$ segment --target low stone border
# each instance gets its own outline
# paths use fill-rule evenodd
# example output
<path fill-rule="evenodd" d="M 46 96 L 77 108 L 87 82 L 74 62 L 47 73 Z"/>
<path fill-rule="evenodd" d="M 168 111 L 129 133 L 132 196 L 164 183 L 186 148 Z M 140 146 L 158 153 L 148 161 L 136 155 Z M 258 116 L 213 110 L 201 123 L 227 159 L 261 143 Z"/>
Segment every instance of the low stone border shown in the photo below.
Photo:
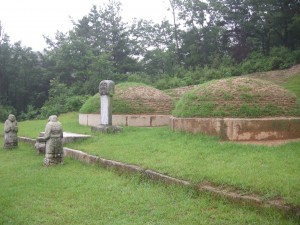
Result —
<path fill-rule="evenodd" d="M 203 192 L 204 191 L 220 197 L 225 197 L 230 200 L 236 202 L 246 203 L 251 205 L 258 206 L 266 208 L 273 208 L 298 218 L 300 217 L 300 206 L 296 206 L 287 204 L 281 199 L 262 200 L 264 199 L 258 195 L 250 194 L 242 194 L 237 191 L 232 191 L 233 188 L 227 187 L 226 188 L 215 185 L 209 182 L 203 182 L 199 184 L 195 185 L 189 181 L 178 179 L 155 171 L 143 168 L 139 166 L 128 164 L 122 162 L 111 160 L 106 159 L 96 156 L 88 154 L 82 151 L 64 147 L 64 152 L 65 156 L 90 164 L 100 165 L 105 168 L 109 168 L 114 169 L 121 172 L 125 172 L 133 174 L 139 174 L 144 176 L 150 179 L 159 181 L 163 182 L 167 184 L 173 184 L 180 185 L 191 188 L 195 189 L 198 191 Z M 23 142 L 33 144 L 35 143 L 35 139 L 32 139 L 24 137 L 19 137 L 19 140 Z"/>
<path fill-rule="evenodd" d="M 258 141 L 279 140 L 283 140 L 296 139 L 300 138 L 300 117 L 281 117 L 259 118 L 182 118 L 170 117 L 170 121 L 169 126 L 173 131 L 183 131 L 191 133 L 204 133 L 208 135 L 219 136 L 222 140 L 237 141 Z"/>
<path fill-rule="evenodd" d="M 172 177 L 166 175 L 152 170 L 145 169 L 141 167 L 112 160 L 103 159 L 103 158 L 91 155 L 81 151 L 68 148 L 64 148 L 64 152 L 66 156 L 88 163 L 98 164 L 106 168 L 110 168 L 115 169 L 122 172 L 127 172 L 135 174 L 140 174 L 153 180 L 157 180 L 169 184 L 173 184 L 186 186 L 192 188 L 196 188 L 199 192 L 203 191 L 211 193 L 218 196 L 225 197 L 231 200 L 267 208 L 271 207 L 284 212 L 292 215 L 298 217 L 300 216 L 300 206 L 296 206 L 285 204 L 283 200 L 279 199 L 265 201 L 261 197 L 257 195 L 253 195 L 241 194 L 236 191 L 231 191 L 228 189 L 217 186 L 207 182 L 195 185 L 188 181 L 179 179 Z"/>
<path fill-rule="evenodd" d="M 112 125 L 117 126 L 127 126 L 146 127 L 168 126 L 169 122 L 170 115 L 112 115 Z M 100 122 L 100 114 L 79 114 L 79 119 L 78 117 L 79 123 L 80 125 L 95 126 L 99 126 Z"/>
<path fill-rule="evenodd" d="M 33 146 L 36 142 L 36 139 L 33 139 L 25 137 L 18 137 L 19 141 L 26 143 L 33 144 Z"/>

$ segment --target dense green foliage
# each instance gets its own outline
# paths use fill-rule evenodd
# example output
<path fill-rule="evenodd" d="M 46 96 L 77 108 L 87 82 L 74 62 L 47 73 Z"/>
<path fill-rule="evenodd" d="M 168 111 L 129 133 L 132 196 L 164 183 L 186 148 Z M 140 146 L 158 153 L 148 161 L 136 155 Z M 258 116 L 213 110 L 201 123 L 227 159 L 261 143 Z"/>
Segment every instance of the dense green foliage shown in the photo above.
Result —
<path fill-rule="evenodd" d="M 287 106 L 287 103 L 281 104 L 278 101 L 283 98 L 288 103 L 287 99 L 294 100 L 298 98 L 293 94 L 285 90 L 279 86 L 266 81 L 250 78 L 228 78 L 209 82 L 202 84 L 183 95 L 177 103 L 173 113 L 174 116 L 179 117 L 255 117 L 282 116 L 296 116 L 300 115 L 300 110 L 299 106 L 291 104 Z"/>
<path fill-rule="evenodd" d="M 0 148 L 0 177 L 1 181 L 0 204 L 1 217 L 0 224 L 44 225 L 63 224 L 81 225 L 86 224 L 118 224 L 122 225 L 149 224 L 203 224 L 215 225 L 222 224 L 227 225 L 254 224 L 277 225 L 297 225 L 296 220 L 286 218 L 276 211 L 268 209 L 257 209 L 253 207 L 236 205 L 222 199 L 217 199 L 204 193 L 198 196 L 196 192 L 185 188 L 154 183 L 137 176 L 120 176 L 112 171 L 107 171 L 96 166 L 87 165 L 66 157 L 64 165 L 50 168 L 42 167 L 43 156 L 37 156 L 34 152 L 32 147 L 27 144 L 20 143 L 19 148 L 13 151 L 4 151 Z M 0 139 L 0 146 L 4 145 Z"/>
<path fill-rule="evenodd" d="M 67 33 L 57 32 L 54 38 L 46 37 L 47 47 L 43 53 L 33 51 L 28 47 L 22 47 L 20 42 L 11 44 L 8 35 L 3 32 L 5 24 L 0 24 L 0 92 L 1 120 L 6 119 L 1 116 L 9 111 L 15 112 L 19 119 L 28 119 L 38 116 L 45 117 L 52 113 L 61 113 L 71 109 L 75 110 L 84 98 L 78 96 L 92 95 L 97 92 L 99 82 L 104 79 L 112 79 L 117 83 L 125 81 L 143 82 L 162 89 L 202 83 L 212 79 L 216 79 L 254 72 L 286 68 L 300 61 L 300 3 L 296 0 L 238 0 L 210 0 L 206 1 L 194 0 L 169 0 L 170 6 L 170 13 L 173 17 L 172 22 L 163 20 L 159 24 L 152 21 L 134 19 L 131 23 L 124 23 L 121 15 L 121 4 L 116 0 L 108 0 L 107 4 L 99 6 L 93 6 L 88 14 L 77 21 L 73 21 L 73 28 Z M 67 90 L 67 98 L 55 99 L 60 97 L 50 96 L 54 89 L 60 88 L 63 84 Z"/>
<path fill-rule="evenodd" d="M 264 146 L 247 145 L 229 142 L 221 142 L 216 138 L 203 135 L 196 135 L 171 131 L 168 127 L 151 128 L 124 127 L 124 132 L 113 135 L 91 133 L 90 127 L 78 125 L 78 114 L 72 114 L 62 115 L 59 119 L 62 123 L 65 131 L 77 132 L 93 135 L 90 139 L 83 141 L 68 144 L 67 146 L 76 149 L 82 150 L 91 154 L 132 164 L 139 165 L 145 168 L 150 168 L 165 174 L 184 179 L 188 179 L 195 183 L 203 181 L 209 181 L 219 185 L 228 185 L 233 186 L 247 193 L 258 193 L 268 198 L 282 196 L 287 202 L 300 205 L 300 181 L 298 178 L 300 167 L 300 154 L 299 150 L 300 142 L 291 143 L 279 146 L 268 147 Z M 22 136 L 27 136 L 35 138 L 44 127 L 47 121 L 27 121 L 19 123 L 19 134 Z"/>

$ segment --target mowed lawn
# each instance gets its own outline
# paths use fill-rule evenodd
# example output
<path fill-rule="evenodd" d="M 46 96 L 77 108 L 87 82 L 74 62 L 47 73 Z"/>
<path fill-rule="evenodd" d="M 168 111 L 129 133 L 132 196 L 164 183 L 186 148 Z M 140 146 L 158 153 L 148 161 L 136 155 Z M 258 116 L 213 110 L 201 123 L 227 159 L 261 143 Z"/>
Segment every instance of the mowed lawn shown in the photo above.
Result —
<path fill-rule="evenodd" d="M 71 143 L 66 146 L 102 157 L 142 166 L 144 169 L 149 168 L 171 176 L 192 181 L 196 184 L 203 181 L 209 181 L 219 185 L 227 185 L 232 186 L 246 193 L 257 193 L 267 198 L 282 197 L 287 202 L 296 205 L 300 205 L 300 142 L 296 142 L 274 147 L 247 145 L 229 142 L 221 142 L 216 138 L 203 135 L 195 135 L 178 132 L 172 132 L 168 127 L 152 128 L 144 128 L 124 127 L 124 131 L 115 135 L 107 134 L 91 133 L 89 127 L 78 125 L 78 114 L 71 113 L 60 116 L 59 118 L 63 125 L 65 131 L 70 131 L 94 135 L 88 140 Z M 32 137 L 36 137 L 40 131 L 44 130 L 47 120 L 42 121 L 27 121 L 19 123 L 20 135 Z"/>
<path fill-rule="evenodd" d="M 206 194 L 201 194 L 176 186 L 169 186 L 144 180 L 137 176 L 118 175 L 112 171 L 106 170 L 96 166 L 89 165 L 67 158 L 64 165 L 46 168 L 42 166 L 43 156 L 36 155 L 32 145 L 20 143 L 18 149 L 10 151 L 3 151 L 3 137 L 0 141 L 0 224 L 25 225 L 80 224 L 97 225 L 101 224 L 106 225 L 111 224 L 115 225 L 136 224 L 201 224 L 205 225 L 214 224 L 230 225 L 253 224 L 276 225 L 297 224 L 297 221 L 283 216 L 277 212 L 270 209 L 260 209 L 231 203 L 223 199 L 214 198 Z M 125 130 L 124 134 L 131 133 Z"/>

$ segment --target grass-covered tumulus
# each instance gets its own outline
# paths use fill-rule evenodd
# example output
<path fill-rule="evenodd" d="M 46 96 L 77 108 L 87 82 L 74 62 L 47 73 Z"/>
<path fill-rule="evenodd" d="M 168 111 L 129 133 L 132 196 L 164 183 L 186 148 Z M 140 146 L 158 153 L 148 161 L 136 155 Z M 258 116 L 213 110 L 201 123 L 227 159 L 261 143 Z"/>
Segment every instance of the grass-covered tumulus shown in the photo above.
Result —
<path fill-rule="evenodd" d="M 170 114 L 172 109 L 172 101 L 171 97 L 164 93 L 159 90 L 147 85 L 140 83 L 136 83 L 127 82 L 115 85 L 115 94 L 113 97 L 113 114 Z M 99 113 L 100 107 L 100 96 L 98 92 L 97 94 L 89 98 L 84 105 L 80 108 L 80 113 Z"/>
<path fill-rule="evenodd" d="M 252 78 L 240 77 L 236 78 L 230 78 L 213 81 L 200 85 L 192 90 L 183 95 L 177 103 L 175 110 L 173 111 L 173 115 L 177 117 L 248 117 L 252 118 L 257 117 L 286 116 L 295 116 L 299 115 L 299 104 L 296 95 L 281 87 L 270 82 Z"/>

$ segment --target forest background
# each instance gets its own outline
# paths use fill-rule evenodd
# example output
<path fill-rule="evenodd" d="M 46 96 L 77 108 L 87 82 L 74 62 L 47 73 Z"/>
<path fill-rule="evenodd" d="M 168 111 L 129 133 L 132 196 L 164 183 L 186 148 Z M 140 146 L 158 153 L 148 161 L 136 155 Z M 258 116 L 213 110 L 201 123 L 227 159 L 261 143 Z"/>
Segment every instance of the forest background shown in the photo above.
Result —
<path fill-rule="evenodd" d="M 73 21 L 73 28 L 66 33 L 57 31 L 54 38 L 44 37 L 47 45 L 43 52 L 37 52 L 28 47 L 22 46 L 21 42 L 11 43 L 8 34 L 4 33 L 4 25 L 0 23 L 0 120 L 4 121 L 9 113 L 14 113 L 21 120 L 49 117 L 49 115 L 78 110 L 88 97 L 98 92 L 98 85 L 101 80 L 110 79 L 118 83 L 127 81 L 145 83 L 160 89 L 167 89 L 182 86 L 204 83 L 209 80 L 263 71 L 287 68 L 300 62 L 300 2 L 295 0 L 210 0 L 203 2 L 199 0 L 169 0 L 169 10 L 172 15 L 173 21 L 164 20 L 159 23 L 141 19 L 135 19 L 130 23 L 125 23 L 120 15 L 122 7 L 118 0 L 109 0 L 107 4 L 100 6 L 93 6 L 88 14 L 79 20 Z"/>

